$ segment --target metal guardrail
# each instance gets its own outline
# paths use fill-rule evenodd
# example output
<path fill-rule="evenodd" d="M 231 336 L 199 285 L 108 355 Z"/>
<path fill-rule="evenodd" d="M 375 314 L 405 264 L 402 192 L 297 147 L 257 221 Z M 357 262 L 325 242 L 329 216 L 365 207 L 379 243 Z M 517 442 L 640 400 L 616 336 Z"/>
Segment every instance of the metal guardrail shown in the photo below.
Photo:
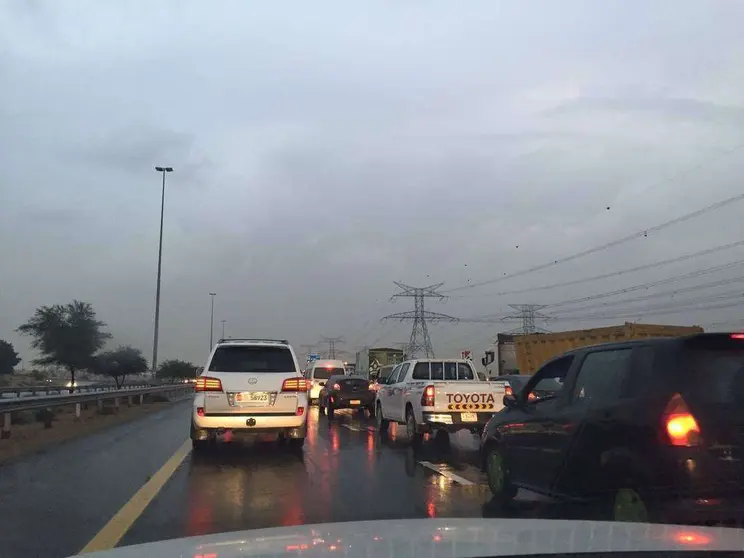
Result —
<path fill-rule="evenodd" d="M 0 439 L 10 438 L 12 422 L 12 413 L 16 412 L 55 408 L 70 405 L 75 405 L 75 418 L 80 419 L 82 404 L 95 402 L 101 410 L 104 400 L 113 400 L 115 409 L 119 407 L 120 400 L 126 397 L 130 405 L 133 397 L 139 397 L 139 404 L 143 402 L 145 396 L 166 393 L 181 392 L 185 395 L 193 392 L 194 384 L 189 384 L 180 383 L 155 386 L 95 392 L 70 394 L 53 396 L 27 397 L 12 399 L 0 404 L 0 414 L 2 414 L 2 428 L 0 432 Z"/>
<path fill-rule="evenodd" d="M 49 384 L 47 385 L 8 387 L 0 388 L 0 404 L 10 396 L 18 398 L 32 397 L 41 393 L 48 395 L 54 393 L 62 394 L 69 392 L 69 385 Z M 107 391 L 119 389 L 129 389 L 147 387 L 163 384 L 156 384 L 149 382 L 137 382 L 139 383 L 127 384 L 118 389 L 115 384 L 90 384 L 75 387 L 75 393 L 80 393 L 100 391 Z"/>

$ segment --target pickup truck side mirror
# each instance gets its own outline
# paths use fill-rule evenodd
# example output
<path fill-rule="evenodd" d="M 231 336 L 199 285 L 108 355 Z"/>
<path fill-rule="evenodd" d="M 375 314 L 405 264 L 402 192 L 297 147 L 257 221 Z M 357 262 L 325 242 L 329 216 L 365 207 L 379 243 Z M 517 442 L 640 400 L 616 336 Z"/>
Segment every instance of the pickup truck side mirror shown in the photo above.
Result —
<path fill-rule="evenodd" d="M 503 399 L 503 403 L 505 407 L 510 408 L 518 408 L 519 404 L 515 396 L 513 395 L 504 395 Z"/>

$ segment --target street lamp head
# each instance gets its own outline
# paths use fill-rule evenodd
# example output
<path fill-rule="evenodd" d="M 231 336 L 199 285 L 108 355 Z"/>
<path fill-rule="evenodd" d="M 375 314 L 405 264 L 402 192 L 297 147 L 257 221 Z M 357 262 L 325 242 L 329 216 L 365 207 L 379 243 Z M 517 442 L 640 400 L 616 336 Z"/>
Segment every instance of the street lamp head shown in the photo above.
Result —
<path fill-rule="evenodd" d="M 216 296 L 217 293 L 210 292 L 209 295 L 212 296 Z"/>
<path fill-rule="evenodd" d="M 156 166 L 155 169 L 156 171 L 161 172 L 173 172 L 173 168 L 171 167 L 164 167 Z"/>

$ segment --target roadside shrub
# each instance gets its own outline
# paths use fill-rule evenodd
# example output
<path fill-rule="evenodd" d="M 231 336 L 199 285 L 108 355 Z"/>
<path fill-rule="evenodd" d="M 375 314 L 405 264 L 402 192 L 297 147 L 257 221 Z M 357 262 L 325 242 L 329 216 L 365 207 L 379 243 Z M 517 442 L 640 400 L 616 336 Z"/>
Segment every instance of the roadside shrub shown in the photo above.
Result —
<path fill-rule="evenodd" d="M 41 422 L 44 423 L 45 428 L 52 428 L 52 424 L 55 419 L 55 414 L 52 410 L 48 409 L 41 409 L 36 411 L 35 415 L 37 422 Z"/>

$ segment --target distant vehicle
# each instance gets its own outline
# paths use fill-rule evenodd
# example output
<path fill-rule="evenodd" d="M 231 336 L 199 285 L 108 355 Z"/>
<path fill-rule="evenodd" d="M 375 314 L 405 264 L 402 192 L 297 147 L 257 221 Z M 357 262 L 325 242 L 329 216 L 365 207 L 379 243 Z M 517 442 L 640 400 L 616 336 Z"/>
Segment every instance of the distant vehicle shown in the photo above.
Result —
<path fill-rule="evenodd" d="M 308 400 L 306 379 L 302 377 L 295 353 L 286 340 L 229 339 L 218 342 L 212 351 L 204 369 L 196 380 L 191 422 L 191 438 L 194 451 L 201 451 L 219 438 L 229 440 L 235 436 L 272 434 L 295 448 L 302 448 L 306 436 Z"/>
<path fill-rule="evenodd" d="M 328 380 L 326 384 L 321 390 L 318 404 L 321 413 L 326 412 L 330 421 L 334 418 L 335 410 L 342 409 L 350 409 L 369 410 L 370 416 L 374 416 L 375 394 L 370 382 L 361 376 L 333 375 Z"/>
<path fill-rule="evenodd" d="M 314 361 L 309 364 L 305 371 L 305 376 L 308 381 L 309 387 L 309 393 L 310 403 L 312 404 L 318 401 L 319 396 L 321 389 L 325 386 L 328 379 L 333 375 L 342 375 L 346 374 L 344 362 L 340 360 L 327 360 L 320 359 Z"/>
<path fill-rule="evenodd" d="M 369 380 L 379 383 L 391 375 L 396 366 L 397 365 L 390 365 L 382 366 L 373 373 L 375 374 L 370 374 Z"/>
<path fill-rule="evenodd" d="M 518 370 L 516 350 L 514 341 L 515 335 L 499 333 L 494 340 L 492 345 L 486 350 L 481 362 L 490 378 L 499 377 L 506 375 L 513 375 L 518 374 Z"/>
<path fill-rule="evenodd" d="M 380 368 L 390 365 L 398 364 L 404 360 L 404 351 L 400 349 L 381 347 L 365 349 L 356 353 L 356 373 L 372 379 L 378 376 Z"/>
<path fill-rule="evenodd" d="M 380 432 L 386 431 L 390 422 L 403 423 L 411 441 L 417 444 L 423 434 L 429 432 L 453 432 L 461 430 L 480 432 L 492 415 L 503 407 L 504 386 L 480 380 L 470 360 L 466 359 L 419 359 L 407 361 L 394 367 L 392 374 L 378 387 L 375 413 Z"/>
<path fill-rule="evenodd" d="M 481 454 L 490 489 L 497 500 L 506 501 L 514 497 L 519 487 L 559 498 L 599 501 L 604 518 L 628 521 L 664 520 L 671 521 L 734 519 L 741 517 L 744 470 L 741 460 L 744 443 L 744 333 L 649 339 L 599 345 L 573 350 L 546 363 L 517 394 L 504 396 L 505 409 L 491 419 L 482 436 Z M 563 388 L 552 395 L 532 400 L 529 395 L 545 380 L 562 380 Z"/>

